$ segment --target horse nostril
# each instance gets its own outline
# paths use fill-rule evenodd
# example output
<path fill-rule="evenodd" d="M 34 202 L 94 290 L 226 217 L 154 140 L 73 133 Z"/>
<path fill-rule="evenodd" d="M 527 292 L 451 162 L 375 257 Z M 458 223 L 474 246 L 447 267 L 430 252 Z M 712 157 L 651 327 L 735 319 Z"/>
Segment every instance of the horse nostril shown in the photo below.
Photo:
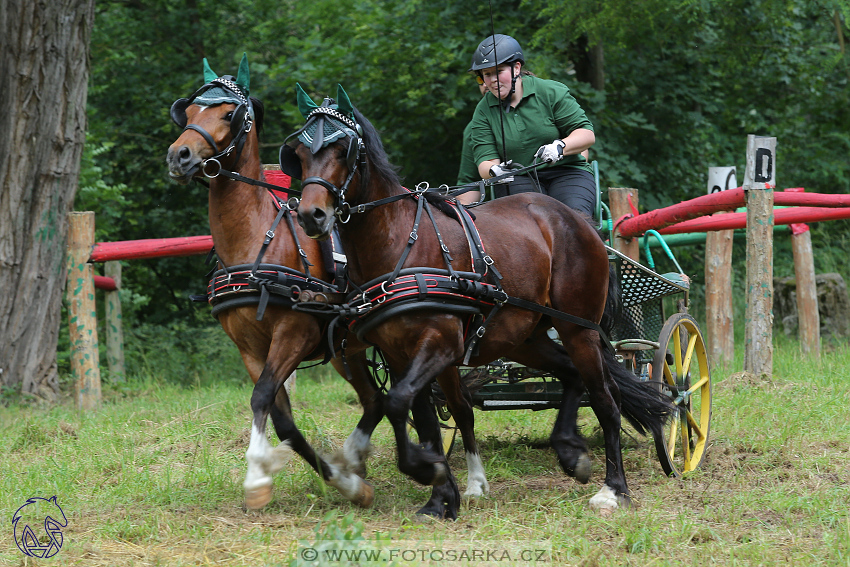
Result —
<path fill-rule="evenodd" d="M 313 216 L 314 220 L 318 225 L 322 225 L 326 221 L 327 215 L 324 210 L 320 208 L 316 208 L 313 212 Z"/>
<path fill-rule="evenodd" d="M 182 146 L 179 150 L 177 155 L 178 159 L 181 164 L 186 164 L 191 161 L 192 157 L 192 153 L 190 149 L 186 146 Z"/>

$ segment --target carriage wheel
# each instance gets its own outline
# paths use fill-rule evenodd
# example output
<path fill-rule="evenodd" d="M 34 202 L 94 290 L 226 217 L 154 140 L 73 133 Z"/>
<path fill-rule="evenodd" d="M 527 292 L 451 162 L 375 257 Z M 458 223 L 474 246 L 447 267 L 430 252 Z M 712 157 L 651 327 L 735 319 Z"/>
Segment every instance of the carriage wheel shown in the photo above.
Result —
<path fill-rule="evenodd" d="M 704 458 L 708 440 L 711 415 L 711 378 L 705 344 L 697 323 L 690 315 L 679 313 L 668 319 L 662 329 L 659 340 L 661 348 L 657 350 L 652 363 L 652 381 L 661 385 L 661 389 L 670 396 L 677 408 L 676 412 L 663 428 L 661 435 L 655 438 L 656 449 L 663 469 L 668 476 L 680 477 L 684 473 L 697 469 Z"/>

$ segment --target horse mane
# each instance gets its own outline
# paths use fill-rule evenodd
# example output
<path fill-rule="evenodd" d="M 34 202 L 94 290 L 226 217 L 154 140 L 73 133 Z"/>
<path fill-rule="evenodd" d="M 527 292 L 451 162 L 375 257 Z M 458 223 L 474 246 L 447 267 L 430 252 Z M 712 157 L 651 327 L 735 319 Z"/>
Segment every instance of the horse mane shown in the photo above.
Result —
<path fill-rule="evenodd" d="M 362 138 L 365 145 L 365 153 L 370 166 L 366 170 L 364 185 L 369 183 L 369 176 L 374 175 L 383 182 L 395 187 L 400 186 L 402 181 L 398 173 L 399 168 L 391 163 L 384 148 L 377 129 L 371 123 L 357 108 L 353 108 L 353 112 L 356 122 L 362 127 Z"/>
<path fill-rule="evenodd" d="M 260 135 L 262 132 L 264 116 L 264 105 L 261 100 L 254 97 L 250 97 L 251 103 L 253 107 L 255 116 L 255 121 L 257 128 L 257 135 L 259 140 Z"/>

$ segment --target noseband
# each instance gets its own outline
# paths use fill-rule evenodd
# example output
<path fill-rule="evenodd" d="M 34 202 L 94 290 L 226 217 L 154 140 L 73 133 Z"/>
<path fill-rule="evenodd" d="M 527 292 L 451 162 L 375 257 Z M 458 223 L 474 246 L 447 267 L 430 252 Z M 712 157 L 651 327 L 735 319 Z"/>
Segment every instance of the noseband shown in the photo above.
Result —
<path fill-rule="evenodd" d="M 241 154 L 247 134 L 252 130 L 255 117 L 255 112 L 250 98 L 243 93 L 241 88 L 228 76 L 223 76 L 215 79 L 204 85 L 187 98 L 181 98 L 174 102 L 170 111 L 172 120 L 181 128 L 198 132 L 216 153 L 205 161 L 218 163 L 221 158 L 226 157 L 235 151 L 237 162 Z M 219 152 L 213 137 L 199 125 L 187 123 L 186 109 L 200 96 L 207 91 L 214 88 L 222 88 L 240 101 L 233 113 L 231 121 L 231 142 L 225 149 Z M 206 172 L 203 166 L 202 171 Z"/>
<path fill-rule="evenodd" d="M 281 147 L 279 158 L 281 170 L 295 179 L 300 179 L 303 173 L 300 161 L 293 147 L 286 143 L 295 136 L 303 142 L 309 140 L 311 153 L 315 154 L 326 145 L 324 141 L 325 123 L 329 117 L 331 121 L 330 126 L 339 132 L 348 133 L 339 129 L 332 121 L 340 122 L 349 131 L 349 143 L 345 161 L 349 172 L 342 185 L 338 186 L 319 176 L 312 176 L 302 180 L 302 190 L 309 184 L 316 184 L 322 186 L 333 195 L 335 214 L 342 223 L 348 222 L 350 215 L 350 207 L 345 198 L 345 194 L 360 164 L 365 168 L 365 145 L 362 139 L 362 128 L 356 121 L 330 106 L 332 99 L 325 99 L 322 106 L 316 108 L 311 111 L 304 126 L 299 130 L 289 136 Z M 312 134 L 312 141 L 307 134 L 308 129 L 315 124 L 316 127 Z"/>

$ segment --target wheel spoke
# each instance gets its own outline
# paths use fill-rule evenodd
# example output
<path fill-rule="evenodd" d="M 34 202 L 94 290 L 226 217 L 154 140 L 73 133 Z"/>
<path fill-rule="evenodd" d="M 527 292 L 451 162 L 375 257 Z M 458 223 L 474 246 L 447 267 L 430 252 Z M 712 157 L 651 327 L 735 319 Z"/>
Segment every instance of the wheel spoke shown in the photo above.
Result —
<path fill-rule="evenodd" d="M 687 424 L 688 423 L 687 416 L 690 413 L 682 407 L 679 411 L 679 415 L 681 422 L 681 441 L 684 463 L 683 470 L 685 471 L 689 470 L 691 451 L 690 452 L 689 434 Z"/>
<path fill-rule="evenodd" d="M 683 364 L 681 348 L 680 327 L 677 326 L 672 334 L 672 342 L 674 346 L 673 350 L 674 354 L 676 372 L 678 376 L 683 376 Z"/>
<path fill-rule="evenodd" d="M 669 438 L 667 444 L 667 452 L 671 460 L 675 459 L 676 447 L 676 439 L 678 435 L 679 419 L 678 421 L 678 416 L 670 421 L 670 429 Z"/>
<path fill-rule="evenodd" d="M 683 364 L 683 368 L 686 369 L 690 368 L 692 356 L 694 352 L 695 345 L 698 337 L 695 333 L 690 335 L 688 343 L 684 360 Z"/>
<path fill-rule="evenodd" d="M 697 443 L 705 439 L 705 433 L 702 428 L 697 422 L 692 413 L 690 411 L 686 412 L 687 421 L 691 430 L 697 434 Z"/>
<path fill-rule="evenodd" d="M 697 383 L 690 387 L 687 391 L 688 395 L 693 393 L 704 385 L 707 384 L 709 379 L 708 376 L 704 376 L 704 377 L 700 379 Z"/>

